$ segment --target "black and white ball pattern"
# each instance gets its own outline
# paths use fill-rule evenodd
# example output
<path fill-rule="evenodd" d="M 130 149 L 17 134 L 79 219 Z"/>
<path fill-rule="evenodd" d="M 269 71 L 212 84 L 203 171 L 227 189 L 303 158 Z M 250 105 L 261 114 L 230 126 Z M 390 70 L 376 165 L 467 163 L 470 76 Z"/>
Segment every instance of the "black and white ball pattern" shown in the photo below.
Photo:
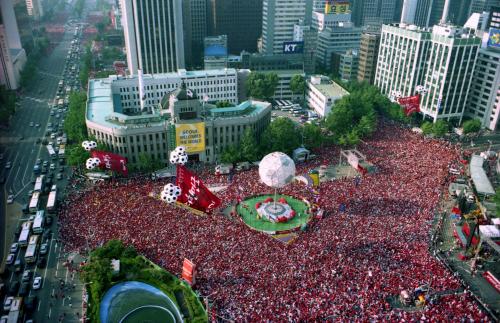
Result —
<path fill-rule="evenodd" d="M 88 158 L 86 162 L 86 168 L 89 169 L 93 169 L 99 166 L 100 165 L 100 161 L 99 158 Z"/>
<path fill-rule="evenodd" d="M 167 183 L 169 184 L 165 185 L 160 195 L 161 200 L 170 204 L 176 202 L 178 198 L 181 194 L 181 188 L 171 183 Z"/>
<path fill-rule="evenodd" d="M 188 159 L 188 156 L 186 152 L 186 148 L 183 146 L 177 146 L 175 150 L 171 151 L 169 160 L 171 164 L 179 164 L 183 165 L 187 163 Z"/>
<path fill-rule="evenodd" d="M 97 143 L 94 141 L 83 141 L 82 143 L 82 147 L 87 151 L 89 151 L 96 148 L 97 147 Z"/>

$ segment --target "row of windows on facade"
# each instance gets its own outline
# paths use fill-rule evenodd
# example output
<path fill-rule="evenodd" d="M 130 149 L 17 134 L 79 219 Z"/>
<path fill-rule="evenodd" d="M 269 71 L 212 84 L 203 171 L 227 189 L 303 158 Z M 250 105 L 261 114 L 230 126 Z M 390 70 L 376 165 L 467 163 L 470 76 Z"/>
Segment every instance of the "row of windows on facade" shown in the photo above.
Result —
<path fill-rule="evenodd" d="M 232 84 L 236 84 L 236 79 L 232 78 L 226 78 L 222 79 L 210 80 L 197 81 L 193 81 L 187 82 L 188 86 L 200 86 L 213 85 Z M 146 85 L 144 90 L 150 90 L 171 89 L 176 89 L 179 85 L 176 83 L 169 83 L 165 84 Z M 119 90 L 120 93 L 127 93 L 133 91 L 138 92 L 140 88 L 136 87 L 120 87 Z"/>
<path fill-rule="evenodd" d="M 207 88 L 206 90 L 207 94 L 212 94 L 214 91 L 217 95 L 217 93 L 221 91 L 235 91 L 237 87 L 233 86 L 223 86 L 225 87 L 217 88 Z M 133 93 L 135 94 L 124 94 L 120 95 L 120 97 L 122 101 L 127 100 L 135 100 L 139 99 L 139 94 L 137 93 Z M 154 98 L 156 97 L 158 99 L 163 97 L 166 93 L 165 91 L 159 91 L 161 92 L 151 93 L 152 92 L 146 93 L 146 98 Z M 220 97 L 224 97 L 229 96 L 230 93 L 221 93 L 223 94 L 218 93 Z"/>

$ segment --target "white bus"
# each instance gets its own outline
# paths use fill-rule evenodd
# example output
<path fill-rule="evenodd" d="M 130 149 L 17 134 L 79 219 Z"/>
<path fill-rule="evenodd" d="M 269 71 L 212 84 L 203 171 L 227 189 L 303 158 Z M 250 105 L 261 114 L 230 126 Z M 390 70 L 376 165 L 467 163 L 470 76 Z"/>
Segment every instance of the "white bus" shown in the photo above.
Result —
<path fill-rule="evenodd" d="M 36 261 L 36 255 L 38 250 L 39 236 L 37 235 L 32 235 L 29 240 L 29 242 L 25 255 L 25 259 L 26 263 L 32 263 Z"/>
<path fill-rule="evenodd" d="M 34 213 L 38 210 L 40 202 L 40 192 L 34 192 L 31 198 L 29 205 L 29 212 Z"/>
<path fill-rule="evenodd" d="M 44 187 L 45 179 L 45 175 L 41 175 L 36 178 L 35 186 L 34 187 L 34 191 L 37 192 L 42 192 Z"/>
<path fill-rule="evenodd" d="M 47 145 L 47 149 L 49 154 L 52 159 L 56 157 L 57 157 L 57 156 L 52 146 L 53 145 Z"/>
<path fill-rule="evenodd" d="M 19 246 L 23 247 L 28 245 L 28 241 L 31 229 L 32 222 L 30 221 L 26 221 L 28 222 L 24 222 L 22 226 L 22 230 L 19 237 L 18 242 Z"/>
<path fill-rule="evenodd" d="M 58 155 L 59 159 L 61 162 L 64 161 L 65 157 L 65 146 L 66 145 L 62 144 L 59 146 L 59 150 Z"/>
<path fill-rule="evenodd" d="M 57 207 L 57 190 L 54 189 L 49 193 L 46 210 L 50 213 L 54 213 L 56 211 Z"/>
<path fill-rule="evenodd" d="M 43 232 L 44 222 L 45 215 L 45 211 L 44 210 L 40 210 L 36 212 L 36 215 L 34 219 L 33 226 L 33 231 L 35 234 L 39 234 Z"/>

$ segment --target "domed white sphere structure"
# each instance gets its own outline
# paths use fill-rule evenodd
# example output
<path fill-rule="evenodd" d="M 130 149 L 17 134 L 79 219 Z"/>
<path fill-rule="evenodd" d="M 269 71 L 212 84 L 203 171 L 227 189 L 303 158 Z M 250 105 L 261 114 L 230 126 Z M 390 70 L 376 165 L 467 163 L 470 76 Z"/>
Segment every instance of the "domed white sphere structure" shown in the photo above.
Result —
<path fill-rule="evenodd" d="M 283 187 L 292 181 L 295 175 L 296 168 L 293 160 L 287 155 L 281 152 L 274 152 L 265 156 L 261 161 L 259 165 L 259 174 L 262 181 L 267 185 L 274 188 L 279 188 Z"/>

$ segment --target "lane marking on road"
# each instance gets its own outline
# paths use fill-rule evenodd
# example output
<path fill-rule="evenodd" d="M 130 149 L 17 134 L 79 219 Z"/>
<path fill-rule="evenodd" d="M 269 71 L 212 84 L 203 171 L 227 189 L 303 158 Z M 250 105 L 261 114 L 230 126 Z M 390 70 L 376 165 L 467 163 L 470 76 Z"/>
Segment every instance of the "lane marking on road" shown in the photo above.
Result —
<path fill-rule="evenodd" d="M 11 170 L 9 170 L 9 173 L 6 180 L 6 183 L 8 183 L 10 178 L 12 175 L 12 165 L 15 165 L 19 154 L 19 151 L 17 151 L 13 162 L 11 162 Z"/>

